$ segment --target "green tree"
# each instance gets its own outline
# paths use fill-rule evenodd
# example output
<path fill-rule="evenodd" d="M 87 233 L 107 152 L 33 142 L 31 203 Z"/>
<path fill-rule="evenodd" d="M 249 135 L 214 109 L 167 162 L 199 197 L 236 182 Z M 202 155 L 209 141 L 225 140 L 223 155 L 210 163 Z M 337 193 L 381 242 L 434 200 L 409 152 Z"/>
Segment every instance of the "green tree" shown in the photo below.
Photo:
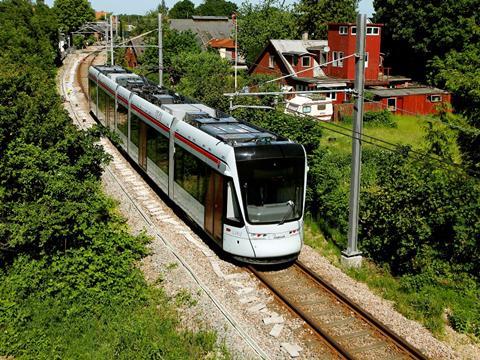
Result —
<path fill-rule="evenodd" d="M 435 2 L 427 0 L 374 0 L 375 13 L 375 21 L 385 25 L 382 29 L 382 36 L 383 48 L 387 55 L 387 61 L 396 71 L 420 80 L 425 79 L 427 74 L 426 70 L 428 62 L 436 56 L 443 57 L 451 50 L 461 50 L 465 44 L 477 43 L 479 34 L 478 16 L 479 0 L 450 0 Z"/>
<path fill-rule="evenodd" d="M 228 109 L 228 99 L 222 94 L 231 90 L 232 86 L 231 66 L 229 62 L 219 57 L 217 53 L 212 52 L 190 53 L 183 52 L 178 54 L 172 58 L 172 65 L 170 75 L 173 80 L 173 84 L 176 90 L 183 95 L 192 97 L 212 107 L 223 110 Z"/>
<path fill-rule="evenodd" d="M 460 51 L 452 50 L 442 59 L 438 57 L 432 62 L 432 79 L 437 86 L 443 87 L 453 93 L 452 101 L 455 111 L 464 117 L 466 126 L 469 130 L 460 130 L 458 138 L 458 142 L 462 151 L 464 158 L 468 165 L 480 171 L 480 154 L 478 150 L 480 147 L 480 40 L 475 43 L 466 45 L 464 50 Z"/>
<path fill-rule="evenodd" d="M 88 0 L 55 0 L 53 7 L 57 16 L 60 27 L 63 32 L 69 33 L 76 30 L 86 23 L 95 20 L 95 13 Z"/>
<path fill-rule="evenodd" d="M 195 10 L 196 15 L 208 16 L 230 16 L 237 11 L 237 5 L 233 2 L 222 0 L 204 0 L 202 4 L 200 4 Z"/>
<path fill-rule="evenodd" d="M 167 15 L 168 13 L 168 7 L 166 5 L 165 0 L 162 0 L 158 7 L 157 8 L 157 13 L 162 13 L 163 15 Z"/>
<path fill-rule="evenodd" d="M 298 35 L 298 28 L 293 14 L 279 2 L 275 0 L 270 0 L 259 4 L 254 5 L 249 2 L 243 2 L 239 10 L 238 19 L 238 39 L 240 52 L 245 58 L 249 66 L 253 63 L 267 44 L 270 39 L 295 39 Z"/>
<path fill-rule="evenodd" d="M 194 33 L 190 31 L 182 31 L 180 32 L 174 29 L 171 29 L 168 25 L 164 25 L 163 30 L 163 65 L 166 72 L 170 72 L 172 65 L 172 59 L 180 53 L 201 53 L 201 48 L 197 41 Z M 140 60 L 143 69 L 149 72 L 158 69 L 158 49 L 154 48 L 147 48 Z M 158 35 L 156 32 L 155 35 L 148 39 L 148 43 L 153 44 L 158 44 Z"/>
<path fill-rule="evenodd" d="M 350 22 L 355 21 L 356 10 L 358 5 L 358 0 L 305 0 L 301 0 L 294 8 L 297 17 L 300 31 L 307 31 L 312 38 L 317 39 L 325 39 L 327 36 L 327 24 L 330 22 Z"/>
<path fill-rule="evenodd" d="M 189 0 L 183 0 L 175 3 L 175 5 L 170 9 L 169 13 L 169 17 L 173 19 L 187 19 L 194 15 L 195 11 L 195 7 L 194 3 Z"/>

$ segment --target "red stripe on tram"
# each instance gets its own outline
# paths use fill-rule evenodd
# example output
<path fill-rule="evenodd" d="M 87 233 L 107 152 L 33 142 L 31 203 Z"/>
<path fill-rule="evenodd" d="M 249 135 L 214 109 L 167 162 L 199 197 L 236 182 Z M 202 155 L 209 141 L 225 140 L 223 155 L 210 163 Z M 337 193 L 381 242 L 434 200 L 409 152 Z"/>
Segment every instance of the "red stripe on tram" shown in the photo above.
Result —
<path fill-rule="evenodd" d="M 194 143 L 189 140 L 185 138 L 181 135 L 177 133 L 175 133 L 175 137 L 187 145 L 216 163 L 218 165 L 219 165 L 221 160 L 219 159 L 214 155 L 203 149 Z"/>

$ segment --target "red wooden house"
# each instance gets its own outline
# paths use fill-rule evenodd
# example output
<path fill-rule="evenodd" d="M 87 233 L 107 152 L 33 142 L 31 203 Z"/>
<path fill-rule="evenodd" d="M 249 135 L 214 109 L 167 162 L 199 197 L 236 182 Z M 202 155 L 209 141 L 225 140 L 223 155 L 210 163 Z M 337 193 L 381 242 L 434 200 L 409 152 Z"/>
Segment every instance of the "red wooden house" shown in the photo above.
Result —
<path fill-rule="evenodd" d="M 406 115 L 413 114 L 419 114 L 423 115 L 436 113 L 439 106 L 443 103 L 450 103 L 451 99 L 451 95 L 447 91 L 436 88 L 423 86 L 408 87 L 386 88 L 376 88 L 370 89 L 367 91 L 374 95 L 374 101 L 381 102 L 384 108 L 398 114 Z"/>
<path fill-rule="evenodd" d="M 289 75 L 290 76 L 282 80 L 282 83 L 298 91 L 313 89 L 328 89 L 345 88 L 348 84 L 342 79 L 337 79 L 327 76 L 320 65 L 327 62 L 328 44 L 327 40 L 309 40 L 305 37 L 301 40 L 270 40 L 266 47 L 259 56 L 255 62 L 249 69 L 249 73 L 256 73 L 267 74 L 278 77 Z M 333 99 L 339 102 L 344 102 L 343 93 L 332 93 Z"/>
<path fill-rule="evenodd" d="M 217 50 L 221 58 L 228 60 L 234 63 L 237 56 L 237 52 L 235 48 L 235 43 L 233 39 L 229 38 L 213 38 L 208 43 L 208 47 Z M 244 69 L 246 69 L 245 63 L 245 59 L 239 53 L 237 61 L 238 65 Z"/>
<path fill-rule="evenodd" d="M 356 44 L 356 23 L 330 23 L 328 29 L 328 40 L 309 40 L 304 36 L 302 40 L 270 40 L 266 47 L 249 70 L 249 73 L 257 73 L 270 74 L 277 76 L 292 75 L 282 81 L 296 90 L 321 89 L 340 89 L 353 88 L 355 73 L 355 59 L 354 55 Z M 435 113 L 439 103 L 450 103 L 450 95 L 442 90 L 411 83 L 411 79 L 403 76 L 394 76 L 390 74 L 390 69 L 384 67 L 381 49 L 381 36 L 383 24 L 368 23 L 366 28 L 365 89 L 373 93 L 377 101 L 384 102 L 384 106 L 397 113 L 411 113 L 428 114 Z M 331 96 L 333 103 L 338 105 L 350 101 L 349 96 L 340 92 L 336 93 L 332 92 Z M 395 91 L 397 87 L 402 90 Z"/>
<path fill-rule="evenodd" d="M 356 46 L 356 25 L 349 23 L 335 23 L 329 24 L 328 33 L 328 43 L 330 50 L 328 54 L 328 64 L 325 69 L 326 75 L 334 77 L 353 81 L 355 76 L 355 59 L 353 56 L 342 60 L 341 58 L 354 54 Z M 366 84 L 375 83 L 385 83 L 386 80 L 383 75 L 382 58 L 380 53 L 381 45 L 381 36 L 382 24 L 368 24 L 366 31 L 365 55 L 365 76 Z"/>

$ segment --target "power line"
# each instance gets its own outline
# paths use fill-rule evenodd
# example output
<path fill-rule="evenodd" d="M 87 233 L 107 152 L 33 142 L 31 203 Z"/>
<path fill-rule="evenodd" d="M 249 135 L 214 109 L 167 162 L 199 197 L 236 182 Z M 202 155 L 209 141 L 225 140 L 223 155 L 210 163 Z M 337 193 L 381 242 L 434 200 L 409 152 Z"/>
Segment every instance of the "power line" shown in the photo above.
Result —
<path fill-rule="evenodd" d="M 259 87 L 266 84 L 277 81 L 285 79 L 314 69 L 319 67 L 323 67 L 330 64 L 350 58 L 356 56 L 355 52 L 352 54 L 348 55 L 325 63 L 319 64 L 313 66 L 290 74 L 284 75 L 280 77 L 265 81 L 256 85 L 254 85 Z M 280 73 L 284 74 L 283 72 Z M 248 87 L 251 88 L 252 86 Z"/>
<path fill-rule="evenodd" d="M 329 123 L 328 124 L 341 129 L 353 132 L 356 136 L 349 133 L 345 133 L 325 126 L 327 123 L 317 122 L 324 129 L 352 138 L 350 139 L 359 139 L 363 142 L 398 154 L 404 154 L 399 148 L 402 144 L 395 144 L 373 136 L 365 134 L 362 132 L 356 132 L 351 129 L 333 123 Z M 427 158 L 441 164 L 461 170 L 466 173 L 466 175 L 474 178 L 477 180 L 479 179 L 471 174 L 474 174 L 480 178 L 480 172 L 472 169 L 465 168 L 458 164 L 443 158 L 438 158 L 410 148 L 408 150 L 408 156 L 416 161 L 426 162 L 426 158 Z M 292 111 L 294 112 L 315 120 L 318 121 L 314 116 L 304 114 L 298 111 Z M 376 141 L 387 145 L 380 145 L 373 141 Z M 442 169 L 447 170 L 449 169 L 441 165 Z M 418 156 L 414 157 L 410 155 L 412 153 Z M 367 141 L 364 137 L 372 139 Z M 387 146 L 392 146 L 392 148 Z"/>
<path fill-rule="evenodd" d="M 380 147 L 387 150 L 393 151 L 398 153 L 398 148 L 402 144 L 393 143 L 377 137 L 360 132 L 356 132 L 356 131 L 334 123 L 327 123 L 330 125 L 354 133 L 360 137 L 345 134 L 322 125 L 320 126 L 326 129 L 337 133 L 351 137 L 353 139 L 359 139 L 366 143 Z M 475 170 L 462 167 L 461 165 L 444 158 L 435 157 L 410 148 L 408 153 L 413 153 L 424 158 L 428 158 L 439 163 L 445 164 L 468 173 L 474 174 L 480 177 L 480 172 Z M 308 117 L 318 121 L 318 119 L 313 116 L 294 110 L 289 109 L 291 112 L 300 114 L 300 115 Z M 274 94 L 278 93 L 249 93 L 243 94 L 240 95 L 246 96 L 250 95 L 252 96 Z M 386 146 L 381 146 L 373 142 L 375 141 L 394 147 L 394 149 L 389 148 Z M 224 95 L 232 97 L 241 94 L 230 93 Z M 341 90 L 337 91 L 333 90 L 331 92 L 347 92 L 349 91 Z M 363 138 L 366 137 L 373 140 L 373 141 L 368 141 Z M 449 124 L 439 121 L 443 124 L 447 125 Z M 307 91 L 299 93 L 309 93 Z M 361 98 L 365 100 L 365 96 Z M 384 103 L 378 102 L 376 102 L 382 104 Z M 284 94 L 289 94 L 288 92 Z"/>

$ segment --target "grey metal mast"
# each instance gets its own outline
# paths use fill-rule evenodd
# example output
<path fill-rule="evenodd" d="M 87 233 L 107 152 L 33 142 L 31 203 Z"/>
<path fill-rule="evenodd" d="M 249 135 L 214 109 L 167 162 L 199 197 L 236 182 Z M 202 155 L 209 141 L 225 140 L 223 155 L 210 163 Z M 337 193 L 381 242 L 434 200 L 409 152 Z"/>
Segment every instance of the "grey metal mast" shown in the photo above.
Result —
<path fill-rule="evenodd" d="M 111 64 L 112 66 L 115 65 L 114 62 L 114 46 L 113 29 L 113 15 L 110 15 L 110 44 L 111 60 Z"/>
<path fill-rule="evenodd" d="M 365 46 L 366 24 L 366 14 L 357 14 L 356 35 L 355 77 L 355 92 L 354 117 L 352 147 L 352 166 L 350 190 L 350 205 L 349 216 L 348 245 L 346 250 L 342 252 L 342 263 L 349 267 L 357 267 L 361 266 L 362 257 L 357 245 L 358 237 L 359 206 L 361 166 L 361 136 L 363 125 L 363 101 L 365 70 Z"/>
<path fill-rule="evenodd" d="M 158 56 L 159 76 L 159 86 L 162 87 L 163 85 L 163 41 L 162 36 L 163 38 L 162 27 L 162 13 L 159 13 L 158 16 Z"/>
<path fill-rule="evenodd" d="M 108 57 L 109 59 L 108 52 L 108 37 L 109 39 L 108 33 L 109 35 L 108 28 L 108 21 L 105 15 L 105 24 L 106 22 L 105 31 L 105 50 L 106 54 L 105 59 L 105 64 L 108 64 Z"/>

